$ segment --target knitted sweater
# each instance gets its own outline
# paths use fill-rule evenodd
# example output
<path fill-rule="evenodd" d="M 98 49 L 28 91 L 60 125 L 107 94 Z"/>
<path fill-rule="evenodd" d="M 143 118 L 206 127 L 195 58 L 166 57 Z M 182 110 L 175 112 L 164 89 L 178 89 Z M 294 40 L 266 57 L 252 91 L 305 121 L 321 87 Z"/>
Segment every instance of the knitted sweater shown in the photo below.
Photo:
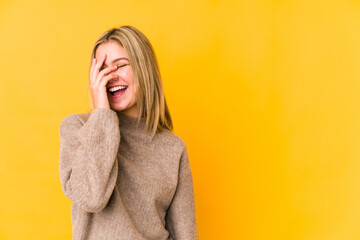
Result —
<path fill-rule="evenodd" d="M 144 130 L 145 118 L 141 119 L 140 125 L 136 127 L 137 119 L 107 108 L 98 108 L 89 113 L 71 114 L 65 117 L 60 124 L 59 132 L 60 138 L 59 168 L 61 185 L 64 193 L 72 202 L 71 213 L 73 240 L 83 239 L 126 240 L 148 239 L 159 240 L 187 240 L 198 239 L 198 233 L 195 212 L 193 180 L 186 145 L 180 137 L 167 129 L 157 133 L 151 143 L 151 134 Z"/>

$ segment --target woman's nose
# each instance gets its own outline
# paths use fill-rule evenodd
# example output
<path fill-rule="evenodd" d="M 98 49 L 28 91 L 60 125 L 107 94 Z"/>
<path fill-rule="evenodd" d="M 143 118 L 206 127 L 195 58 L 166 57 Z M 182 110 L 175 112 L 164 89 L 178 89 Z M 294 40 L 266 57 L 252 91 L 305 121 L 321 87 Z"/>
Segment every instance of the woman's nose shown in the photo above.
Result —
<path fill-rule="evenodd" d="M 114 75 L 113 76 L 109 81 L 109 83 L 112 83 L 118 80 L 119 78 L 120 77 L 116 74 Z"/>

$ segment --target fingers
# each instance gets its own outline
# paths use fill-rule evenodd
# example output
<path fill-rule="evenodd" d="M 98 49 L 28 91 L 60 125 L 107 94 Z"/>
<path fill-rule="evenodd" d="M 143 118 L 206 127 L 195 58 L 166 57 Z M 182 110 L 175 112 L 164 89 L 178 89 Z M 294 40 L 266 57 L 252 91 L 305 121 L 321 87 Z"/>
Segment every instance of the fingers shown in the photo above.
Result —
<path fill-rule="evenodd" d="M 94 81 L 93 80 L 93 70 L 96 63 L 96 59 L 95 56 L 92 60 L 92 62 L 90 70 L 90 75 L 89 73 L 90 78 L 90 82 Z"/>
<path fill-rule="evenodd" d="M 95 60 L 96 62 L 95 67 L 94 65 L 93 75 L 93 79 L 95 80 L 97 79 L 97 75 L 101 66 L 102 66 L 106 58 L 106 54 L 105 54 L 98 60 L 100 61 Z"/>
<path fill-rule="evenodd" d="M 118 75 L 114 73 L 113 74 L 109 74 L 102 78 L 101 82 L 103 86 L 104 85 L 105 86 L 109 80 L 110 81 L 112 79 L 117 79 L 118 77 Z"/>
<path fill-rule="evenodd" d="M 111 66 L 113 67 L 108 67 L 100 71 L 98 76 L 96 77 L 100 80 L 98 81 L 103 81 L 101 80 L 104 76 L 105 75 L 106 75 L 116 69 L 116 66 Z"/>
<path fill-rule="evenodd" d="M 91 71 L 90 76 L 91 82 L 95 84 L 100 67 L 102 66 L 104 61 L 105 61 L 106 55 L 107 54 L 102 55 L 99 59 L 98 61 L 95 57 L 92 63 Z"/>
<path fill-rule="evenodd" d="M 105 75 L 111 72 L 117 68 L 116 66 L 108 67 L 104 69 L 99 72 L 99 70 L 105 61 L 106 57 L 107 57 L 105 53 L 98 61 L 95 58 L 93 59 L 91 68 L 90 73 L 91 78 L 90 81 L 92 85 L 96 85 L 101 82 L 103 82 L 102 79 L 104 76 Z M 112 78 L 116 77 L 117 76 L 112 76 Z M 108 79 L 110 78 L 105 78 Z M 106 85 L 106 82 L 105 83 Z"/>

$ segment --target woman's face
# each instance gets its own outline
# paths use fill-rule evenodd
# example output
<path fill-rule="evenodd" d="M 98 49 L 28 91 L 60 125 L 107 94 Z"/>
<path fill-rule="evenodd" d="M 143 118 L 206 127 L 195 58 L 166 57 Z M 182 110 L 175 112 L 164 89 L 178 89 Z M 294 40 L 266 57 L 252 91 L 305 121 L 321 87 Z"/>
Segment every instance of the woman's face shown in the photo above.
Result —
<path fill-rule="evenodd" d="M 108 100 L 109 100 L 110 108 L 114 110 L 122 113 L 129 116 L 136 117 L 138 116 L 138 110 L 136 102 L 136 98 L 135 94 L 134 83 L 133 71 L 129 61 L 129 59 L 125 50 L 119 43 L 113 40 L 108 41 L 99 45 L 95 53 L 95 57 L 98 62 L 103 54 L 107 56 L 100 70 L 110 66 L 118 66 L 118 68 L 110 73 L 115 73 L 117 77 L 109 80 L 106 85 Z M 124 86 L 127 88 L 121 91 L 121 89 L 112 93 L 113 89 L 118 86 Z"/>

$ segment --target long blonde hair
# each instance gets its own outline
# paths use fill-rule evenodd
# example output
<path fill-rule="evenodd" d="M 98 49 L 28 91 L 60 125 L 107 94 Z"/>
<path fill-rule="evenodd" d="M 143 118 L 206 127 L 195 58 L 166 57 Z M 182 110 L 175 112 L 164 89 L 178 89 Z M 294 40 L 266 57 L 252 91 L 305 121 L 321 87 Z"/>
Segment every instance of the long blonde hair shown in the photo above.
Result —
<path fill-rule="evenodd" d="M 152 131 L 152 140 L 156 133 L 164 129 L 173 130 L 173 125 L 169 110 L 166 103 L 162 82 L 157 59 L 151 43 L 144 34 L 134 27 L 126 25 L 116 28 L 112 28 L 102 34 L 96 42 L 93 48 L 89 66 L 89 71 L 91 67 L 91 62 L 95 55 L 97 47 L 101 44 L 113 40 L 117 41 L 125 50 L 129 58 L 129 61 L 134 74 L 134 81 L 136 96 L 136 100 L 139 110 L 139 114 L 137 123 L 139 124 L 141 118 L 146 118 L 145 131 Z M 93 111 L 92 99 L 89 93 L 90 106 Z"/>

